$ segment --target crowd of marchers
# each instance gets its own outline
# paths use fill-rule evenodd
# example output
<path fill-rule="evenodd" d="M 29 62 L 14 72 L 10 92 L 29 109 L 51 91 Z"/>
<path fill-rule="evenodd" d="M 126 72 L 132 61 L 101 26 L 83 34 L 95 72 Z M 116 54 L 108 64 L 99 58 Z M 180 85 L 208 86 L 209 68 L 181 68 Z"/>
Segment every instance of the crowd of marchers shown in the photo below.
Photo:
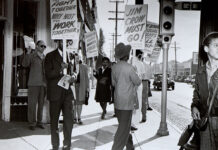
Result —
<path fill-rule="evenodd" d="M 50 124 L 51 136 L 51 144 L 54 150 L 58 150 L 60 145 L 59 136 L 59 132 L 58 125 L 61 112 L 63 116 L 63 132 L 64 136 L 63 145 L 63 149 L 70 150 L 71 146 L 71 136 L 74 124 L 83 125 L 81 117 L 83 104 L 88 105 L 89 93 L 90 89 L 89 82 L 88 68 L 80 59 L 78 53 L 67 53 L 67 60 L 63 61 L 63 40 L 54 40 L 57 44 L 57 48 L 45 56 L 43 52 L 46 48 L 45 42 L 41 40 L 36 42 L 36 48 L 33 50 L 29 48 L 23 60 L 22 65 L 29 68 L 28 93 L 28 115 L 29 129 L 34 131 L 36 127 L 43 129 L 45 128 L 42 122 L 43 107 L 45 98 L 49 101 Z M 93 75 L 97 81 L 95 95 L 94 99 L 99 103 L 102 110 L 101 119 L 105 119 L 107 112 L 107 104 L 114 104 L 114 116 L 118 121 L 118 127 L 114 139 L 112 150 L 123 150 L 125 146 L 127 150 L 134 150 L 134 146 L 130 130 L 137 130 L 138 123 L 145 123 L 147 118 L 147 110 L 153 110 L 149 107 L 148 98 L 151 94 L 150 89 L 149 72 L 143 60 L 143 51 L 139 49 L 135 49 L 135 55 L 130 58 L 131 46 L 120 43 L 115 46 L 115 54 L 116 62 L 111 62 L 108 57 L 103 57 L 101 61 L 101 65 L 98 69 L 93 69 Z M 206 58 L 202 64 L 199 64 L 198 70 L 196 74 L 193 98 L 191 109 L 193 121 L 184 132 L 181 137 L 179 143 L 182 149 L 194 148 L 201 150 L 216 150 L 218 146 L 218 99 L 217 94 L 218 86 L 218 32 L 212 32 L 205 37 L 202 44 L 202 53 Z M 66 81 L 59 82 L 66 79 Z M 194 136 L 191 136 L 193 132 Z"/>

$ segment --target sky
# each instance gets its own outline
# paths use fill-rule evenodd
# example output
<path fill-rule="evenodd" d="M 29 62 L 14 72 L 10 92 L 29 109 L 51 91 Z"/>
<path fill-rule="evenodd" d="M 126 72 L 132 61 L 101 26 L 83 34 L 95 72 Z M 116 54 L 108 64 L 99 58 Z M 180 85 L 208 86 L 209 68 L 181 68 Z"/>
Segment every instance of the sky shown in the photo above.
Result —
<path fill-rule="evenodd" d="M 174 26 L 175 35 L 172 40 L 168 55 L 168 60 L 175 60 L 175 53 L 174 44 L 176 41 L 177 51 L 177 61 L 182 62 L 188 60 L 192 58 L 192 53 L 198 51 L 199 43 L 200 18 L 200 11 L 193 11 L 175 10 L 175 28 Z M 98 19 L 99 27 L 102 28 L 105 39 L 105 41 L 103 49 L 109 58 L 111 53 L 113 45 L 112 46 L 113 41 L 113 37 L 112 35 L 115 31 L 115 21 L 110 20 L 107 18 L 115 18 L 115 13 L 111 13 L 107 11 L 115 11 L 115 3 L 109 1 L 113 0 L 96 0 L 97 4 Z M 148 8 L 147 21 L 151 21 L 155 23 L 159 24 L 159 0 L 144 0 L 144 4 L 148 4 Z M 118 43 L 123 41 L 123 35 L 124 21 L 120 20 L 118 23 L 118 35 L 121 34 L 118 37 Z M 125 5 L 134 5 L 136 0 L 124 0 L 124 3 L 119 3 L 118 11 L 125 11 Z M 158 63 L 162 62 L 162 50 L 159 58 Z M 124 14 L 122 13 L 118 13 L 118 17 L 123 18 Z M 200 1 L 198 0 L 191 0 L 194 1 Z"/>

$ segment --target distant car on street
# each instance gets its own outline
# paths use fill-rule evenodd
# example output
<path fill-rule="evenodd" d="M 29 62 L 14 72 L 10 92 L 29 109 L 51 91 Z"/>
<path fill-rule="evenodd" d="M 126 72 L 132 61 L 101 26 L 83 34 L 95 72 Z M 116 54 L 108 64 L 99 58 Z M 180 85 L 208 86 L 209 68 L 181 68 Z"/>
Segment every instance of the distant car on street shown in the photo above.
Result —
<path fill-rule="evenodd" d="M 154 89 L 158 90 L 162 89 L 162 74 L 154 74 L 154 78 L 153 85 Z M 168 73 L 167 82 L 167 88 L 170 89 L 170 87 L 173 91 L 175 88 L 175 82 L 173 80 L 169 79 L 169 75 Z"/>
<path fill-rule="evenodd" d="M 191 80 L 192 78 L 190 74 L 189 76 L 187 76 L 184 80 L 185 83 L 191 83 Z"/>
<path fill-rule="evenodd" d="M 192 75 L 191 76 L 191 81 L 190 82 L 193 88 L 194 88 L 195 84 L 195 76 L 197 75 L 194 74 Z"/>

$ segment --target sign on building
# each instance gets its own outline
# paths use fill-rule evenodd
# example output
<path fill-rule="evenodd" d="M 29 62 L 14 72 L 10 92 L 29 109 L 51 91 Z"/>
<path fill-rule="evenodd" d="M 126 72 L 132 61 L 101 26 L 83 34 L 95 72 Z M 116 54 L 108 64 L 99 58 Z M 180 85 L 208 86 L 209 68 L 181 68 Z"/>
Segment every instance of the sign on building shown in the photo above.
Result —
<path fill-rule="evenodd" d="M 201 2 L 190 2 L 186 1 L 188 2 L 176 2 L 175 9 L 182 10 L 201 10 Z"/>
<path fill-rule="evenodd" d="M 193 64 L 198 64 L 198 52 L 193 52 L 193 56 L 192 61 L 193 59 Z"/>
<path fill-rule="evenodd" d="M 144 49 L 145 38 L 144 34 L 143 34 L 146 29 L 147 14 L 148 6 L 146 5 L 126 5 L 125 8 L 124 25 L 124 31 L 125 39 L 124 41 L 131 45 L 133 49 Z"/>
<path fill-rule="evenodd" d="M 96 32 L 94 31 L 86 33 L 85 34 L 85 38 L 86 52 L 87 58 L 89 58 L 93 57 L 98 56 L 98 53 L 97 40 Z"/>
<path fill-rule="evenodd" d="M 76 0 L 50 0 L 50 4 L 51 20 L 51 38 L 54 39 L 65 39 L 69 38 L 73 39 L 77 34 L 77 4 Z"/>

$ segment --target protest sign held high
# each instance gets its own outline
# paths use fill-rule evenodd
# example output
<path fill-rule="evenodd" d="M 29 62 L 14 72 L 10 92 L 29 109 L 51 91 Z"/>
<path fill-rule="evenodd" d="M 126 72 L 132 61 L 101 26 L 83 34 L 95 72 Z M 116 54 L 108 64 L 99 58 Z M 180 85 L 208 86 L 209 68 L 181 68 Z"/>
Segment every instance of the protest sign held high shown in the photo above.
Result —
<path fill-rule="evenodd" d="M 79 44 L 79 40 L 80 32 L 81 24 L 79 21 L 77 24 L 77 32 L 75 34 L 74 38 L 72 38 L 66 39 L 66 45 L 65 48 L 66 46 L 66 51 L 72 53 L 78 53 Z"/>
<path fill-rule="evenodd" d="M 76 0 L 50 0 L 51 14 L 51 35 L 52 39 L 60 39 L 69 38 L 73 38 L 78 34 L 74 34 L 77 33 L 77 5 Z"/>
<path fill-rule="evenodd" d="M 131 45 L 133 49 L 144 49 L 144 34 L 143 34 L 146 29 L 147 11 L 147 5 L 126 5 L 125 10 L 125 14 L 124 18 L 125 26 L 124 33 L 125 37 L 125 41 Z"/>
<path fill-rule="evenodd" d="M 145 32 L 145 45 L 144 52 L 148 54 L 151 54 L 155 46 L 155 44 L 157 40 L 159 27 L 158 24 L 153 23 L 148 21 L 147 24 Z"/>
<path fill-rule="evenodd" d="M 156 42 L 151 54 L 147 53 L 147 56 L 145 58 L 146 61 L 155 63 L 155 61 L 156 63 L 158 59 L 160 54 L 161 48 L 158 44 L 157 41 Z"/>
<path fill-rule="evenodd" d="M 98 50 L 97 43 L 97 39 L 96 35 L 97 36 L 95 31 L 90 32 L 86 33 L 85 34 L 85 38 L 86 52 L 87 58 L 98 56 Z"/>

